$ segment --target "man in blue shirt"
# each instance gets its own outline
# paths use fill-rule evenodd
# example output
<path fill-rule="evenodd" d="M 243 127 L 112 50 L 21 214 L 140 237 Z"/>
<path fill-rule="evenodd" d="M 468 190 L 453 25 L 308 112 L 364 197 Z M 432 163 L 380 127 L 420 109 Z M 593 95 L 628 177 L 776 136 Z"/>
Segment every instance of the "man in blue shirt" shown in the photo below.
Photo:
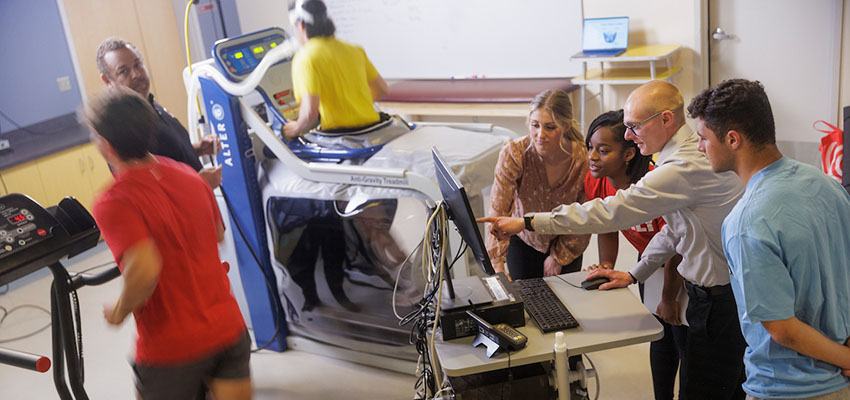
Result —
<path fill-rule="evenodd" d="M 697 120 L 697 130 L 700 137 L 699 149 L 706 155 L 715 171 L 734 171 L 746 186 L 745 193 L 723 222 L 722 235 L 724 251 L 729 264 L 741 327 L 748 346 L 744 355 L 747 379 L 743 387 L 749 399 L 774 398 L 849 399 L 850 392 L 846 375 L 850 375 L 850 347 L 846 346 L 850 329 L 850 196 L 835 182 L 817 169 L 782 156 L 775 143 L 775 126 L 769 101 L 762 85 L 758 82 L 737 79 L 725 81 L 697 95 L 688 107 L 689 114 Z"/>

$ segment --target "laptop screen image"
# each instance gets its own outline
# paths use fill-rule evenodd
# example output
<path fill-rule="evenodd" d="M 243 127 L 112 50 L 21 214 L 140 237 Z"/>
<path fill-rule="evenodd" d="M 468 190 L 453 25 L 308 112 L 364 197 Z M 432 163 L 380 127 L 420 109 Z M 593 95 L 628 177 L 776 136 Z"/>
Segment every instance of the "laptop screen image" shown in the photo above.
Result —
<path fill-rule="evenodd" d="M 614 17 L 612 18 L 600 18 L 584 19 L 583 34 L 583 50 L 585 53 L 597 51 L 622 50 L 626 49 L 628 45 L 628 33 L 629 17 Z"/>

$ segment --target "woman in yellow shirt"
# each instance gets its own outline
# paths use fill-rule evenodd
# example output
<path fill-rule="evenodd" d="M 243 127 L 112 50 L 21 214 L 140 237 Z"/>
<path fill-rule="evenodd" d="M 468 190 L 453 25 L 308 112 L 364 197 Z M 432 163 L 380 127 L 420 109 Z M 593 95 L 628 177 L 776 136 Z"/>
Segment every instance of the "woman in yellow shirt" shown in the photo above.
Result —
<path fill-rule="evenodd" d="M 315 126 L 321 115 L 321 131 L 340 134 L 361 130 L 382 121 L 381 115 L 373 108 L 373 102 L 387 93 L 387 85 L 361 47 L 340 41 L 334 37 L 335 27 L 328 15 L 326 5 L 320 0 L 299 0 L 289 12 L 296 38 L 304 45 L 292 60 L 292 78 L 295 98 L 301 103 L 298 120 L 288 122 L 283 128 L 285 137 L 290 140 Z"/>

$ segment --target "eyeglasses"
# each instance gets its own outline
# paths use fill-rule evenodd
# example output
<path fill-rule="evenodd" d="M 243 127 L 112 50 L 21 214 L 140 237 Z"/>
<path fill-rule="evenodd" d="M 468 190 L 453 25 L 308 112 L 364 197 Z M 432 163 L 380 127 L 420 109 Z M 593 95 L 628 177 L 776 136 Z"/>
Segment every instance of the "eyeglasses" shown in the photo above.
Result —
<path fill-rule="evenodd" d="M 664 111 L 668 111 L 666 110 L 661 110 L 657 112 L 648 117 L 641 121 L 635 124 L 631 125 L 624 124 L 625 127 L 629 130 L 631 130 L 632 134 L 636 134 L 635 130 L 638 129 L 645 123 L 659 115 L 661 115 Z"/>

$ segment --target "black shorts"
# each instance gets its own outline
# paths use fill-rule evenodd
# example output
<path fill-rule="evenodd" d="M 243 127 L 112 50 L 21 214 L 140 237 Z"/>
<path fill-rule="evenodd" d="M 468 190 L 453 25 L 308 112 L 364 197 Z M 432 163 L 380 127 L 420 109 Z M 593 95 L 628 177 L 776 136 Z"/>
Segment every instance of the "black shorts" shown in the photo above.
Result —
<path fill-rule="evenodd" d="M 211 379 L 242 379 L 250 377 L 250 338 L 247 331 L 236 344 L 206 358 L 186 364 L 171 366 L 153 366 L 131 363 L 136 377 L 136 387 L 141 399 L 174 400 L 188 400 L 203 399 L 206 390 L 205 382 Z"/>

